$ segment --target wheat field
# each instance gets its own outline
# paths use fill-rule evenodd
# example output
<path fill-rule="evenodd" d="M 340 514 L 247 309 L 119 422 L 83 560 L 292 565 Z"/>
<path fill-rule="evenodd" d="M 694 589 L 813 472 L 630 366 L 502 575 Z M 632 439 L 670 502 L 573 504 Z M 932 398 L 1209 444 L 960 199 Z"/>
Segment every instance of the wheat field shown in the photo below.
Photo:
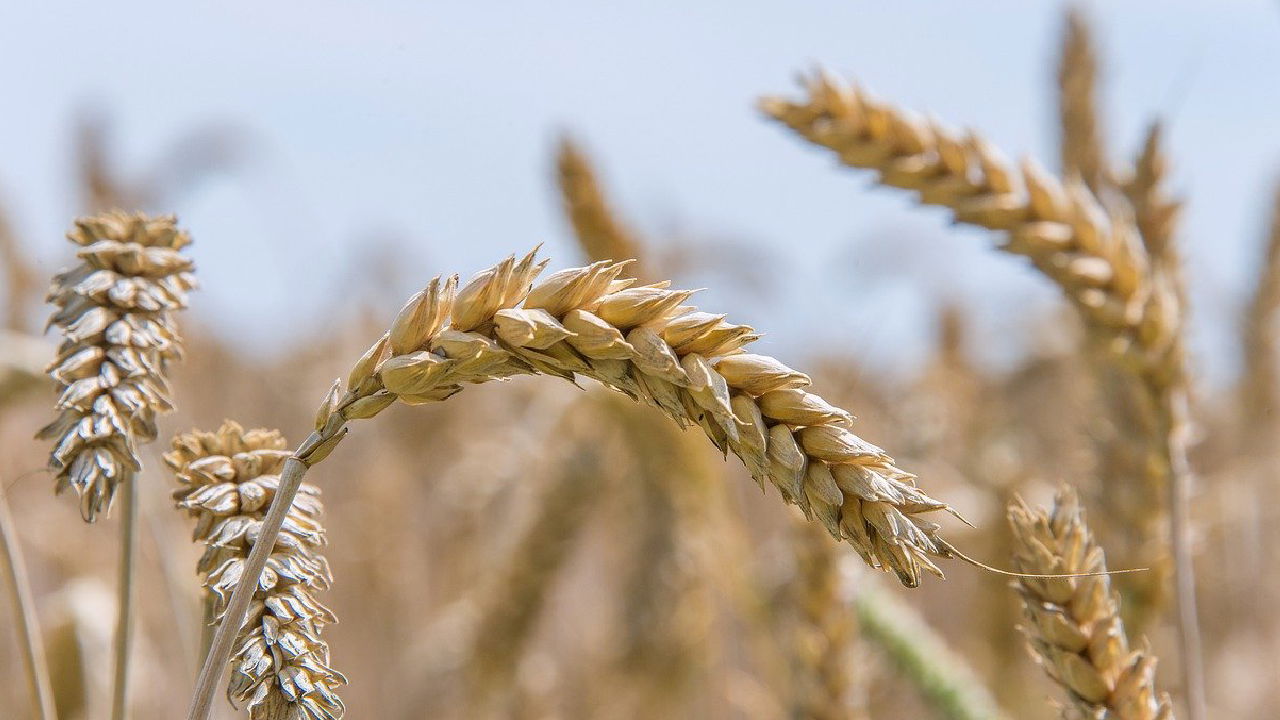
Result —
<path fill-rule="evenodd" d="M 3 322 L 0 357 L 0 720 L 455 718 L 636 718 L 926 720 L 1277 718 L 1280 641 L 1275 545 L 1280 285 L 1280 186 L 1258 226 L 1245 302 L 1229 328 L 1241 368 L 1229 384 L 1206 380 L 1193 330 L 1206 275 L 1183 217 L 1197 197 L 1177 185 L 1168 118 L 1157 109 L 1122 136 L 1103 92 L 1114 68 L 1088 9 L 1066 6 L 1054 25 L 1043 75 L 1056 156 L 1011 158 L 981 127 L 966 128 L 843 70 L 803 66 L 793 87 L 763 85 L 740 109 L 792 152 L 821 166 L 833 197 L 881 194 L 950 220 L 920 253 L 949 253 L 947 234 L 1031 271 L 1059 300 L 1010 310 L 1022 350 L 997 363 L 984 351 L 973 306 L 951 297 L 926 310 L 933 332 L 924 349 L 890 347 L 892 369 L 837 333 L 810 332 L 833 312 L 830 288 L 787 299 L 805 318 L 792 327 L 760 308 L 795 290 L 747 244 L 681 227 L 662 233 L 616 191 L 624 174 L 575 121 L 537 150 L 560 238 L 504 237 L 487 266 L 424 265 L 392 244 L 356 259 L 260 252 L 238 257 L 308 291 L 307 273 L 343 278 L 318 307 L 322 327 L 295 338 L 262 338 L 205 322 L 200 304 L 219 291 L 201 272 L 222 240 L 171 212 L 192 189 L 238 161 L 235 138 L 200 130 L 145 173 L 113 165 L 110 134 L 86 119 L 73 142 L 75 208 L 53 273 L 7 207 L 0 209 Z M 408 297 L 389 297 L 392 276 L 414 273 Z"/>

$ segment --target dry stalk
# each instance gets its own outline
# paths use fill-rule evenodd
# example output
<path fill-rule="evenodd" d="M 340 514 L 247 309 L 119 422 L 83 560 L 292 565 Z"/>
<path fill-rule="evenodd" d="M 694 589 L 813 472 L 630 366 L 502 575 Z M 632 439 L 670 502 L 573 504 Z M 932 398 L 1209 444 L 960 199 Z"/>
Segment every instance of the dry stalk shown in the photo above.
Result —
<path fill-rule="evenodd" d="M 314 599 L 314 592 L 328 589 L 332 579 L 326 559 L 318 552 L 325 542 L 318 488 L 304 483 L 288 514 L 284 530 L 277 537 L 265 571 L 254 585 L 252 608 L 237 637 L 233 678 L 227 696 L 235 707 L 246 707 L 254 720 L 328 720 L 342 717 L 344 706 L 335 691 L 346 679 L 329 666 L 329 648 L 320 636 L 324 626 L 337 621 L 331 611 Z M 290 453 L 280 432 L 262 429 L 245 430 L 229 420 L 215 432 L 192 431 L 175 437 L 165 459 L 181 486 L 173 492 L 177 505 L 196 520 L 194 537 L 206 546 L 198 566 L 216 613 L 224 611 L 227 600 L 244 578 L 245 557 L 262 536 L 261 526 L 265 508 L 279 490 L 279 473 Z"/>
<path fill-rule="evenodd" d="M 1006 717 L 1000 710 L 964 657 L 951 650 L 943 639 L 911 607 L 884 595 L 871 584 L 859 589 L 853 601 L 859 628 L 863 637 L 880 649 L 917 690 L 922 698 L 937 715 L 945 720 L 1002 720 Z"/>
<path fill-rule="evenodd" d="M 1088 22 L 1080 10 L 1073 7 L 1067 12 L 1057 73 L 1061 165 L 1064 176 L 1079 176 L 1095 195 L 1112 183 L 1104 146 L 1103 135 L 1099 128 L 1100 116 L 1097 105 L 1098 85 L 1098 60 Z"/>
<path fill-rule="evenodd" d="M 932 559 L 954 557 L 954 549 L 921 514 L 950 508 L 924 494 L 884 451 L 849 432 L 850 415 L 806 391 L 810 378 L 771 358 L 742 351 L 757 336 L 750 327 L 726 323 L 723 316 L 699 312 L 683 304 L 692 292 L 669 290 L 665 283 L 634 287 L 631 279 L 619 279 L 626 264 L 604 261 L 555 273 L 535 287 L 532 282 L 544 266 L 530 254 L 520 259 L 510 257 L 458 289 L 457 278 L 435 279 L 404 306 L 388 332 L 355 364 L 344 388 L 337 382 L 316 414 L 315 431 L 284 465 L 278 491 L 242 574 L 256 579 L 307 468 L 325 458 L 345 435 L 347 421 L 373 417 L 397 400 L 413 405 L 446 400 L 469 384 L 528 374 L 545 374 L 573 381 L 579 374 L 662 410 L 680 425 L 698 424 L 718 448 L 737 454 L 760 485 L 768 481 L 836 536 L 848 540 L 871 566 L 894 571 L 905 586 L 917 586 L 923 570 L 942 575 Z M 231 599 L 197 683 L 190 720 L 206 720 L 221 671 L 231 654 L 231 636 L 249 606 L 248 586 L 240 586 Z"/>
<path fill-rule="evenodd" d="M 1025 630 L 1039 661 L 1049 676 L 1066 691 L 1074 712 L 1067 717 L 1124 720 L 1172 720 L 1173 714 L 1168 697 L 1154 689 L 1156 659 L 1146 650 L 1132 650 L 1119 613 L 1119 602 L 1106 575 L 1074 578 L 1022 578 L 1017 584 L 1029 622 Z M 1031 574 L 1096 573 L 1106 570 L 1105 555 L 1088 530 L 1082 509 L 1074 492 L 1066 487 L 1058 493 L 1052 512 L 1031 508 L 1018 499 L 1009 506 L 1009 519 L 1017 540 L 1014 555 L 1015 569 Z"/>
<path fill-rule="evenodd" d="M 950 207 L 958 221 L 1003 232 L 1005 250 L 1026 257 L 1061 288 L 1083 317 L 1091 334 L 1117 365 L 1133 375 L 1152 418 L 1150 443 L 1156 449 L 1151 476 L 1159 480 L 1169 518 L 1182 672 L 1192 720 L 1204 720 L 1204 700 L 1193 568 L 1188 531 L 1191 475 L 1187 461 L 1188 387 L 1182 340 L 1181 305 L 1175 281 L 1155 269 L 1140 243 L 1132 221 L 1122 215 L 1110 216 L 1082 182 L 1069 179 L 1065 185 L 1029 160 L 1016 171 L 984 140 L 972 133 L 962 139 L 936 123 L 923 121 L 902 110 L 869 98 L 862 92 L 819 73 L 807 82 L 808 98 L 801 103 L 769 98 L 761 103 L 765 112 L 813 143 L 832 149 L 847 166 L 876 170 L 880 184 L 914 190 L 922 203 Z M 1161 506 L 1155 492 L 1147 497 L 1151 507 Z"/>
<path fill-rule="evenodd" d="M 467 704 L 472 711 L 487 717 L 487 700 L 496 689 L 509 687 L 550 587 L 567 558 L 596 501 L 606 488 L 601 460 L 590 446 L 583 445 L 578 448 L 543 497 L 535 519 L 521 537 L 494 586 L 480 602 L 480 618 L 471 645 L 467 674 L 470 697 Z"/>
<path fill-rule="evenodd" d="M 791 717 L 820 720 L 848 719 L 855 716 L 851 701 L 855 670 L 850 655 L 851 646 L 857 634 L 855 616 L 843 596 L 839 553 L 831 538 L 810 522 L 796 525 L 793 532 L 797 575 L 790 586 L 791 604 L 797 613 L 796 624 L 791 633 L 790 659 L 793 678 Z"/>
<path fill-rule="evenodd" d="M 1275 409 L 1278 396 L 1276 338 L 1275 328 L 1280 300 L 1280 182 L 1274 192 L 1266 246 L 1253 293 L 1245 311 L 1242 330 L 1243 360 L 1244 366 L 1240 393 L 1243 419 L 1242 426 L 1246 432 L 1253 433 L 1260 439 L 1270 440 L 1275 423 Z"/>
<path fill-rule="evenodd" d="M 595 171 L 586 155 L 571 138 L 565 137 L 560 142 L 557 154 L 557 177 L 562 196 L 565 214 L 570 222 L 574 235 L 589 260 L 622 260 L 642 257 L 641 246 L 634 236 L 617 217 L 605 196 Z M 634 267 L 633 272 L 640 274 Z"/>
<path fill-rule="evenodd" d="M 2 484 L 0 484 L 0 570 L 3 574 L 14 616 L 13 625 L 16 631 L 30 696 L 33 716 L 39 720 L 56 720 L 57 716 L 48 665 L 43 644 L 43 638 L 29 579 L 19 544 L 17 533 Z"/>

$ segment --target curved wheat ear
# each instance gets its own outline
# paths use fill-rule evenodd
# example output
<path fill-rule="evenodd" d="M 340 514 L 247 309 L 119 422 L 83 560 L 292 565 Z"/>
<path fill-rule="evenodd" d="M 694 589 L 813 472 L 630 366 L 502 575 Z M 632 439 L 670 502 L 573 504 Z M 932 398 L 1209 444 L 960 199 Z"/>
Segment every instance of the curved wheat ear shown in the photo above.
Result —
<path fill-rule="evenodd" d="M 57 439 L 48 464 L 57 477 L 57 491 L 74 488 L 80 497 L 81 516 L 89 523 L 110 506 L 119 484 L 140 468 L 137 445 L 156 439 L 155 415 L 172 410 L 165 378 L 167 364 L 181 356 L 180 339 L 172 322 L 171 312 L 187 307 L 187 292 L 195 285 L 192 261 L 178 251 L 190 243 L 189 234 L 177 227 L 174 217 L 149 218 L 140 214 L 112 212 L 77 221 L 68 238 L 79 246 L 80 265 L 56 275 L 47 299 L 58 307 L 48 323 L 61 328 L 64 339 L 48 372 L 63 388 L 56 406 L 61 415 L 37 434 L 40 439 Z"/>
<path fill-rule="evenodd" d="M 1006 251 L 1025 256 L 1060 287 L 1081 314 L 1092 336 L 1108 350 L 1118 366 L 1133 374 L 1150 424 L 1143 430 L 1152 453 L 1153 494 L 1163 491 L 1167 498 L 1163 508 L 1151 498 L 1154 518 L 1168 510 L 1184 681 L 1193 719 L 1205 718 L 1193 569 L 1188 535 L 1190 470 L 1187 460 L 1188 394 L 1180 301 L 1176 280 L 1153 268 L 1130 218 L 1108 214 L 1079 179 L 1062 183 L 1028 160 L 1017 172 L 975 133 L 960 139 L 937 123 L 922 121 L 897 108 L 874 101 L 860 91 L 819 73 L 808 81 L 808 99 L 800 104 L 772 98 L 761 101 L 763 110 L 810 141 L 837 151 L 842 164 L 879 171 L 879 183 L 914 190 L 923 203 L 952 208 L 958 221 L 1004 232 Z"/>
<path fill-rule="evenodd" d="M 1102 133 L 1099 127 L 1099 112 L 1097 107 L 1098 61 L 1090 28 L 1082 12 L 1077 7 L 1067 11 L 1057 74 L 1061 164 L 1064 175 L 1078 175 L 1093 192 L 1098 193 L 1111 182 Z"/>
<path fill-rule="evenodd" d="M 565 137 L 560 142 L 557 154 L 557 178 L 563 201 L 565 214 L 569 220 L 575 236 L 587 257 L 592 260 L 618 260 L 641 257 L 640 244 L 631 231 L 620 222 L 605 196 L 595 172 L 587 156 L 571 138 Z"/>
<path fill-rule="evenodd" d="M 238 635 L 228 698 L 235 707 L 246 707 L 254 720 L 326 720 L 342 717 L 344 706 L 334 691 L 347 680 L 329 666 L 329 648 L 319 637 L 324 626 L 337 621 L 330 610 L 313 599 L 313 592 L 328 589 L 332 579 L 326 559 L 318 552 L 325 542 L 319 488 L 303 483 L 255 590 L 250 614 Z M 224 610 L 228 599 L 243 577 L 246 558 L 258 538 L 266 508 L 279 487 L 279 473 L 290 454 L 279 431 L 244 428 L 228 420 L 215 432 L 194 431 L 176 436 L 164 458 L 180 485 L 173 493 L 178 507 L 197 521 L 193 537 L 206 546 L 197 568 L 218 613 Z"/>
<path fill-rule="evenodd" d="M 1028 618 L 1026 631 L 1037 657 L 1049 676 L 1066 691 L 1075 712 L 1071 717 L 1129 720 L 1173 720 L 1172 708 L 1168 696 L 1156 692 L 1154 685 L 1156 659 L 1145 650 L 1131 650 L 1119 613 L 1119 603 L 1106 575 L 1077 578 L 1021 579 L 1017 584 Z M 1019 499 L 1010 505 L 1008 515 L 1015 537 L 1014 564 L 1020 571 L 1038 573 L 1105 572 L 1105 555 L 1090 533 L 1075 492 L 1066 487 L 1058 493 L 1052 512 L 1031 508 Z"/>
<path fill-rule="evenodd" d="M 839 564 L 840 556 L 830 539 L 809 523 L 793 529 L 797 575 L 792 585 L 793 603 L 797 612 L 797 626 L 791 634 L 790 655 L 795 682 L 792 703 L 792 717 L 832 719 L 851 717 L 850 703 L 855 671 L 849 655 L 857 636 L 857 627 L 852 609 L 842 596 Z"/>
<path fill-rule="evenodd" d="M 314 433 L 302 443 L 282 471 L 280 490 L 263 524 L 263 537 L 272 539 L 307 468 L 325 458 L 346 435 L 348 420 L 371 418 L 398 400 L 413 405 L 445 400 L 469 385 L 525 374 L 549 375 L 573 381 L 579 374 L 660 409 L 682 426 L 699 425 L 718 448 L 737 454 L 762 488 L 767 481 L 835 536 L 849 541 L 872 567 L 894 571 L 905 586 L 918 586 L 922 570 L 943 575 L 932 559 L 955 557 L 954 549 L 921 514 L 952 508 L 924 494 L 884 451 L 850 432 L 851 415 L 805 390 L 811 379 L 770 357 L 745 353 L 743 347 L 758 337 L 752 329 L 684 305 L 693 292 L 668 289 L 667 282 L 641 286 L 620 276 L 627 263 L 606 261 L 554 273 L 535 287 L 532 283 L 544 266 L 532 252 L 519 260 L 513 256 L 477 275 L 459 291 L 457 277 L 433 280 L 401 309 L 388 332 L 355 363 L 345 385 L 336 381 L 317 413 Z M 190 719 L 206 719 L 220 668 L 230 650 L 229 627 L 236 627 L 248 605 L 247 591 L 233 595 L 197 683 Z M 244 570 L 245 577 L 257 577 L 266 561 L 266 550 L 255 547 Z"/>

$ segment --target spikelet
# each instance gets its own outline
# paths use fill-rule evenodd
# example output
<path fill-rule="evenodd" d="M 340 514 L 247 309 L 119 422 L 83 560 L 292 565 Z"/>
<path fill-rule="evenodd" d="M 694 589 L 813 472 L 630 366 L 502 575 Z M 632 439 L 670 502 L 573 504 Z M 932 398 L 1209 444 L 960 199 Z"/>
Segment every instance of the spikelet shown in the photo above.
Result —
<path fill-rule="evenodd" d="M 328 588 L 332 580 L 328 565 L 319 550 L 325 542 L 319 489 L 304 482 L 289 511 L 237 639 L 228 699 L 238 708 L 246 707 L 254 720 L 326 720 L 342 717 L 344 707 L 335 689 L 347 681 L 329 666 L 329 646 L 319 637 L 324 626 L 337 621 L 330 610 L 315 600 L 314 593 Z M 215 432 L 194 431 L 176 436 L 165 459 L 180 484 L 174 492 L 175 503 L 197 521 L 193 536 L 206 547 L 197 567 L 220 615 L 242 575 L 245 559 L 257 538 L 261 522 L 279 484 L 279 473 L 290 454 L 279 431 L 244 428 L 228 420 Z"/>
<path fill-rule="evenodd" d="M 458 289 L 456 279 L 434 280 L 400 311 L 386 341 L 381 339 L 354 367 L 345 393 L 316 421 L 324 436 L 298 454 L 306 462 L 315 462 L 312 452 L 331 447 L 344 420 L 371 416 L 395 398 L 412 405 L 446 399 L 467 385 L 522 374 L 546 374 L 572 381 L 580 374 L 663 411 L 681 426 L 698 425 L 721 451 L 737 453 L 760 485 L 771 484 L 836 537 L 848 540 L 871 566 L 895 572 L 904 585 L 918 586 L 922 569 L 942 576 L 932 558 L 954 557 L 951 547 L 921 514 L 951 508 L 925 495 L 884 451 L 849 432 L 850 415 L 806 390 L 810 378 L 769 357 L 746 353 L 743 347 L 757 337 L 753 329 L 698 312 L 685 304 L 692 292 L 667 289 L 666 282 L 637 287 L 620 276 L 625 264 L 607 261 L 554 273 L 534 287 L 533 280 L 543 267 L 531 253 L 519 260 L 511 256 Z M 516 334 L 499 322 L 507 310 L 539 311 L 536 322 Z"/>
<path fill-rule="evenodd" d="M 1154 689 L 1156 659 L 1146 650 L 1132 650 L 1119 614 L 1119 602 L 1106 575 L 1071 578 L 1021 578 L 1017 584 L 1028 620 L 1025 630 L 1039 661 L 1051 678 L 1065 690 L 1072 707 L 1067 717 L 1124 720 L 1171 720 L 1173 716 L 1169 698 Z M 1058 493 L 1052 512 L 1030 508 L 1019 499 L 1009 506 L 1009 519 L 1015 535 L 1014 565 L 1019 572 L 1045 574 L 1097 573 L 1106 570 L 1105 555 L 1088 530 L 1080 503 L 1073 491 L 1065 487 Z"/>
<path fill-rule="evenodd" d="M 56 405 L 61 415 L 38 433 L 38 438 L 56 440 L 48 463 L 56 478 L 58 492 L 73 487 L 79 495 L 81 514 L 88 523 L 110 508 L 117 486 L 140 468 L 138 446 L 156 439 L 156 414 L 172 410 L 165 378 L 167 364 L 181 356 L 181 343 L 171 313 L 187 306 L 187 293 L 194 285 L 192 261 L 179 252 L 191 239 L 170 217 L 150 218 L 144 215 L 110 212 L 77 221 L 68 238 L 79 246 L 80 265 L 56 275 L 47 299 L 58 307 L 48 323 L 61 329 L 64 339 L 48 372 L 61 385 L 62 393 Z"/>

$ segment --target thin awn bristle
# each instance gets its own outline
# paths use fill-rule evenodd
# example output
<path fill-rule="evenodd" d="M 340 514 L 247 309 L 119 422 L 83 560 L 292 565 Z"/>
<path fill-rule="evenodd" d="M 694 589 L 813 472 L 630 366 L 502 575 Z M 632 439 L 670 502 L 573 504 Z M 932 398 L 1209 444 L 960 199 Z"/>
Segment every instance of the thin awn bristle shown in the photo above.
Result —
<path fill-rule="evenodd" d="M 1063 688 L 1076 714 L 1069 717 L 1127 720 L 1172 720 L 1172 706 L 1167 696 L 1156 691 L 1154 684 L 1156 659 L 1146 650 L 1132 649 L 1119 613 L 1118 596 L 1112 591 L 1109 576 L 1095 575 L 1076 578 L 1021 578 L 1017 584 L 1028 620 L 1025 629 L 1037 658 L 1049 676 Z M 1066 487 L 1058 493 L 1053 510 L 1033 509 L 1018 499 L 1007 510 L 1015 536 L 1014 565 L 1020 572 L 1050 574 L 1105 572 L 1105 556 L 1086 525 L 1083 511 L 1074 492 Z"/>
<path fill-rule="evenodd" d="M 49 464 L 56 478 L 58 492 L 73 487 L 80 498 L 81 515 L 90 523 L 111 506 L 117 487 L 141 467 L 137 447 L 156 438 L 156 414 L 172 410 L 165 377 L 168 364 L 181 356 L 181 342 L 171 314 L 187 306 L 187 292 L 195 285 L 192 261 L 179 251 L 191 242 L 172 217 L 150 218 L 144 215 L 110 212 L 77 221 L 67 238 L 79 246 L 80 264 L 55 276 L 47 299 L 58 307 L 48 323 L 62 330 L 63 341 L 48 371 L 63 390 L 56 406 L 60 417 L 39 432 L 38 438 L 56 440 Z"/>
<path fill-rule="evenodd" d="M 304 483 L 290 510 L 286 522 L 255 591 L 249 616 L 238 634 L 228 698 L 235 707 L 246 707 L 254 720 L 329 720 L 342 717 L 344 707 L 335 690 L 347 681 L 329 666 L 329 647 L 320 637 L 323 627 L 337 621 L 330 610 L 315 600 L 314 593 L 327 589 L 332 579 L 325 557 L 318 553 L 326 541 L 318 488 Z M 215 432 L 194 431 L 176 436 L 165 459 L 180 484 L 173 494 L 178 506 L 196 520 L 194 537 L 206 546 L 198 566 L 217 614 L 224 611 L 228 598 L 242 579 L 245 558 L 258 537 L 265 510 L 279 487 L 279 474 L 290 453 L 279 431 L 260 429 L 245 430 L 229 420 Z"/>

